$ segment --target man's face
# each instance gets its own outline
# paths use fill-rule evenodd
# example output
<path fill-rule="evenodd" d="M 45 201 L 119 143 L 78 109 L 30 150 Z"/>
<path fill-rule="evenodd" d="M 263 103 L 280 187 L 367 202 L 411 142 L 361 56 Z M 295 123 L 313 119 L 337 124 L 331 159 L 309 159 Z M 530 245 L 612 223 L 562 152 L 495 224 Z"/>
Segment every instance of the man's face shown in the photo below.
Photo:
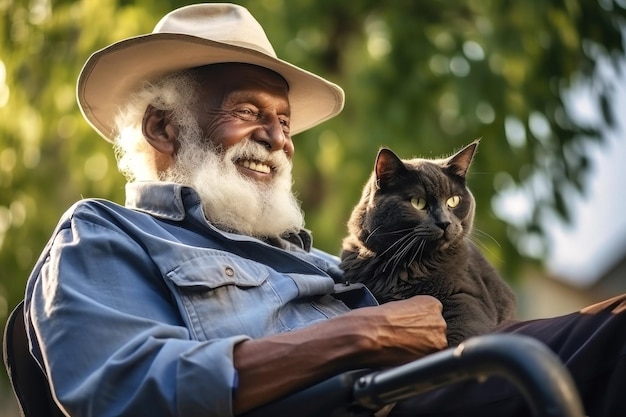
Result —
<path fill-rule="evenodd" d="M 298 202 L 291 190 L 292 182 L 291 169 L 294 149 L 289 132 L 289 103 L 287 97 L 287 86 L 284 80 L 273 72 L 252 66 L 232 64 L 203 68 L 198 102 L 188 120 L 180 120 L 179 149 L 176 155 L 174 165 L 162 175 L 162 179 L 192 186 L 200 196 L 207 219 L 222 229 L 259 237 L 278 236 L 288 232 L 295 232 L 304 226 L 303 216 Z"/>
<path fill-rule="evenodd" d="M 288 87 L 284 79 L 272 71 L 256 66 L 240 64 L 222 64 L 205 67 L 201 73 L 201 91 L 199 95 L 198 105 L 195 110 L 197 120 L 206 140 L 225 151 L 244 140 L 250 140 L 260 144 L 271 152 L 283 152 L 290 161 L 295 153 L 289 130 L 290 108 L 288 97 Z M 269 182 L 275 174 L 274 169 L 266 160 L 235 160 L 234 162 L 241 174 L 260 182 Z"/>

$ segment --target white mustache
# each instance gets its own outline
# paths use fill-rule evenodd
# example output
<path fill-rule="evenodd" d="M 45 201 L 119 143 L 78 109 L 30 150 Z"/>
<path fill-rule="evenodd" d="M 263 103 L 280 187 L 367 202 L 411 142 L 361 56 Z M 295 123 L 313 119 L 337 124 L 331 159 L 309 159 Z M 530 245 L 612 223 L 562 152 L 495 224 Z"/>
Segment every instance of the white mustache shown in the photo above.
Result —
<path fill-rule="evenodd" d="M 254 162 L 256 164 L 266 165 L 278 175 L 282 175 L 285 171 L 290 172 L 292 168 L 292 162 L 284 152 L 271 152 L 263 145 L 251 139 L 245 139 L 237 144 L 226 150 L 224 157 L 235 164 L 240 163 L 245 163 L 244 161 Z"/>

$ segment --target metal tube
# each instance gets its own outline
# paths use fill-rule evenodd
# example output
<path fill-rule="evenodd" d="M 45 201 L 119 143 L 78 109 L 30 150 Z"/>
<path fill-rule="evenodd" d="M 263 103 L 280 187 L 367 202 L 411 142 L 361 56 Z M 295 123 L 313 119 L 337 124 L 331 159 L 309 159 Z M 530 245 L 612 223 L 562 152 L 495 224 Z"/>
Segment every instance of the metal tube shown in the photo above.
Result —
<path fill-rule="evenodd" d="M 480 380 L 496 375 L 502 376 L 514 383 L 529 403 L 535 417 L 584 417 L 583 409 L 577 390 L 569 373 L 557 356 L 539 341 L 526 336 L 503 334 L 495 334 L 476 337 L 468 340 L 455 348 L 435 353 L 419 360 L 398 367 L 361 376 L 355 383 L 354 397 L 357 404 L 370 409 L 377 409 L 387 404 L 455 382 L 474 378 Z"/>

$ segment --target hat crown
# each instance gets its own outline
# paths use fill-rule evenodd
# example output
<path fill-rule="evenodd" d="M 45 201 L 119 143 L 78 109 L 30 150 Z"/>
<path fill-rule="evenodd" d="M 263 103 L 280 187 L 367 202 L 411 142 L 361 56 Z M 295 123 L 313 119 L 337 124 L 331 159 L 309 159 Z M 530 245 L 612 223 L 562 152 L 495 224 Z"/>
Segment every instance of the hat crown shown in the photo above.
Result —
<path fill-rule="evenodd" d="M 223 43 L 255 50 L 262 53 L 276 58 L 277 56 L 262 27 L 246 8 L 233 4 L 197 4 L 180 8 L 171 12 L 162 18 L 154 28 L 153 33 L 172 33 L 185 34 Z"/>

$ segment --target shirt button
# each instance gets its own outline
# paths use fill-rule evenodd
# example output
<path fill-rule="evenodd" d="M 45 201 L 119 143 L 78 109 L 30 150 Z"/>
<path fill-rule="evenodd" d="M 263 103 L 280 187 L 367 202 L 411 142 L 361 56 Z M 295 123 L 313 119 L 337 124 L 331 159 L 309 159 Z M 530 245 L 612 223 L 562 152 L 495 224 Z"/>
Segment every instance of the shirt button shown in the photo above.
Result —
<path fill-rule="evenodd" d="M 225 270 L 225 274 L 230 277 L 234 276 L 234 272 L 235 273 L 232 267 L 226 267 Z"/>

